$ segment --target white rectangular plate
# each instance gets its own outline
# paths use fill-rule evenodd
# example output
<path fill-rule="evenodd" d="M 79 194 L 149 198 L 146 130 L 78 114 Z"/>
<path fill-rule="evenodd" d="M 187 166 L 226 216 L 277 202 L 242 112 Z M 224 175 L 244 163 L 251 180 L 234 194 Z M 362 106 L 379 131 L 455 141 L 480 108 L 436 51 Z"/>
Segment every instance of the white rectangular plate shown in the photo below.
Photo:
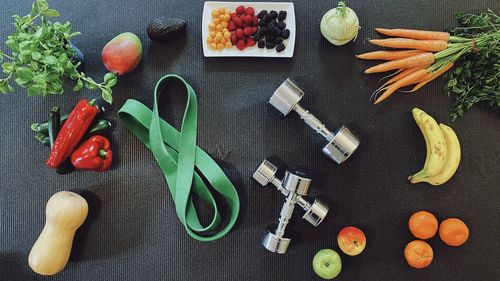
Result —
<path fill-rule="evenodd" d="M 289 58 L 293 57 L 295 42 L 295 38 L 296 32 L 294 7 L 293 3 L 277 2 L 222 2 L 208 1 L 204 3 L 202 23 L 202 40 L 204 56 L 207 57 L 274 57 Z M 283 42 L 287 49 L 279 53 L 274 49 L 261 49 L 256 46 L 248 47 L 241 51 L 234 46 L 231 48 L 226 48 L 220 51 L 210 49 L 207 43 L 207 41 L 209 30 L 208 26 L 211 21 L 211 14 L 212 10 L 224 7 L 233 11 L 240 5 L 253 7 L 256 14 L 263 10 L 269 11 L 274 10 L 278 12 L 283 10 L 287 12 L 287 17 L 285 21 L 287 27 L 290 31 L 290 37 Z"/>

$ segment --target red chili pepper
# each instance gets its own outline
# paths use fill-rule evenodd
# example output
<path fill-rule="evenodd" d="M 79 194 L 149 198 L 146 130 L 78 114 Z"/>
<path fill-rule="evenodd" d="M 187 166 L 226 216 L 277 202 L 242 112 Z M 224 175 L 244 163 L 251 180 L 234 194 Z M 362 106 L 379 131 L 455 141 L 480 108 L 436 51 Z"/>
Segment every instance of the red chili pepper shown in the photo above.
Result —
<path fill-rule="evenodd" d="M 50 153 L 49 157 L 46 162 L 46 163 L 50 168 L 55 169 L 67 159 L 75 149 L 88 129 L 93 120 L 99 111 L 97 106 L 94 105 L 95 101 L 80 100 L 70 114 L 68 118 L 59 132 Z"/>
<path fill-rule="evenodd" d="M 110 148 L 110 141 L 106 138 L 99 135 L 95 135 L 88 139 L 82 144 L 72 153 L 71 158 L 71 163 L 76 169 L 97 171 L 102 172 L 106 170 L 111 166 L 112 162 L 112 151 Z"/>

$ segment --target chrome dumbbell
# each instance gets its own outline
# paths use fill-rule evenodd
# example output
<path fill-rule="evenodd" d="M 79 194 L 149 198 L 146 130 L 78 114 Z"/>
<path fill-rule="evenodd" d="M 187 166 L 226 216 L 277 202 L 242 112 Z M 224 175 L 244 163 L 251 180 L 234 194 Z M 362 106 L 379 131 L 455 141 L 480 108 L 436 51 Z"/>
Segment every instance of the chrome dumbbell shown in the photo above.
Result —
<path fill-rule="evenodd" d="M 262 239 L 262 245 L 267 249 L 272 252 L 283 254 L 287 251 L 291 239 L 284 237 L 286 227 L 291 217 L 296 204 L 303 208 L 305 212 L 302 218 L 309 222 L 314 226 L 318 226 L 323 220 L 327 214 L 329 209 L 327 205 L 316 198 L 312 204 L 303 197 L 307 196 L 311 180 L 302 173 L 286 171 L 285 175 L 282 180 L 276 178 L 277 167 L 265 159 L 255 172 L 253 178 L 264 187 L 271 182 L 286 198 L 285 202 L 281 210 L 278 224 L 276 228 L 268 228 Z"/>
<path fill-rule="evenodd" d="M 328 142 L 322 150 L 324 154 L 339 164 L 345 161 L 357 148 L 360 142 L 358 138 L 346 127 L 342 126 L 335 132 L 330 131 L 322 122 L 307 110 L 302 107 L 299 103 L 304 94 L 303 90 L 292 80 L 288 77 L 276 90 L 268 102 L 285 116 L 289 114 L 292 110 L 298 113 L 301 118 L 308 125 L 318 133 L 325 137 Z"/>

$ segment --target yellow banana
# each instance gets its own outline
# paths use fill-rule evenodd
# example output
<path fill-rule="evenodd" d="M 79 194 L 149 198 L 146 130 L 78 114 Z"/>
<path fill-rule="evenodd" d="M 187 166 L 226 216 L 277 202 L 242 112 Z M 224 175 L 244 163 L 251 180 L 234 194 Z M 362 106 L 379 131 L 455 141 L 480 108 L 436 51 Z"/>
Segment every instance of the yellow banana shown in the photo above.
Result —
<path fill-rule="evenodd" d="M 416 122 L 417 125 L 420 129 L 423 132 L 425 129 L 422 124 L 422 118 L 425 113 L 424 111 L 417 108 L 412 109 L 412 113 L 413 117 Z M 425 141 L 427 154 L 426 155 L 426 160 L 424 166 L 424 168 L 427 164 L 430 158 L 430 147 L 429 140 L 427 134 L 422 133 L 423 136 Z"/>
<path fill-rule="evenodd" d="M 433 118 L 421 110 L 416 108 L 412 110 L 412 115 L 420 115 L 420 118 L 415 118 L 415 119 L 426 141 L 427 154 L 426 161 L 422 170 L 415 174 L 409 177 L 410 182 L 415 183 L 419 182 L 424 178 L 437 175 L 442 171 L 445 166 L 447 157 L 446 142 L 439 126 Z"/>
<path fill-rule="evenodd" d="M 446 147 L 447 153 L 445 166 L 439 174 L 425 178 L 423 178 L 419 181 L 430 183 L 432 185 L 441 185 L 447 182 L 455 173 L 458 168 L 461 158 L 461 150 L 459 141 L 457 136 L 451 127 L 442 124 L 438 124 L 443 134 L 446 143 Z"/>

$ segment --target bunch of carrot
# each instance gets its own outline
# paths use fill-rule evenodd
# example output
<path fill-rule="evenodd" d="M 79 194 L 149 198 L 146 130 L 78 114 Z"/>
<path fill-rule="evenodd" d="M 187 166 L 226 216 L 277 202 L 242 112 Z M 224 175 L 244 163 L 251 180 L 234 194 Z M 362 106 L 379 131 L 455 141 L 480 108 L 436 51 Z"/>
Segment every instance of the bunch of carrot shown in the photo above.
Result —
<path fill-rule="evenodd" d="M 376 39 L 369 40 L 369 42 L 379 46 L 406 50 L 386 50 L 370 52 L 355 56 L 360 59 L 373 60 L 387 60 L 385 62 L 369 68 L 365 70 L 365 74 L 377 73 L 396 70 L 391 76 L 394 76 L 386 82 L 371 95 L 375 98 L 375 104 L 378 104 L 403 87 L 416 84 L 409 92 L 413 92 L 419 89 L 451 68 L 455 60 L 463 54 L 462 49 L 469 49 L 460 44 L 460 51 L 454 42 L 461 44 L 464 42 L 462 38 L 450 36 L 450 34 L 446 32 L 404 29 L 394 29 L 376 28 L 375 30 L 380 33 L 389 36 L 394 36 L 398 38 Z M 383 93 L 377 98 L 378 94 L 383 91 Z"/>

